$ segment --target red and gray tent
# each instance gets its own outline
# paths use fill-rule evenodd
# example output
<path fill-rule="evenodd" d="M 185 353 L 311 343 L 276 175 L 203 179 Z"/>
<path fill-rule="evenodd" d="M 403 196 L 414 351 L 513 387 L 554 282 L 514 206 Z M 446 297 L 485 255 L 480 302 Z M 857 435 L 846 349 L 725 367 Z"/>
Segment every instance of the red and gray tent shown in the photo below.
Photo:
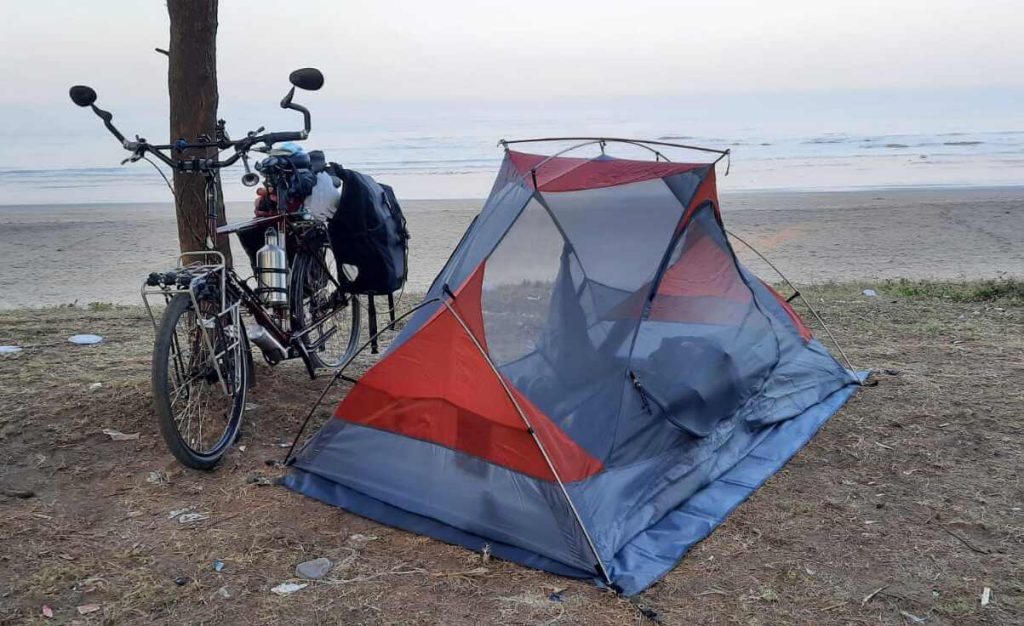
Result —
<path fill-rule="evenodd" d="M 340 402 L 331 421 L 302 449 L 285 484 L 295 490 L 374 520 L 532 566 L 567 576 L 591 577 L 626 594 L 638 593 L 656 581 L 797 451 L 852 394 L 860 379 L 829 354 L 780 295 L 742 267 L 732 250 L 719 213 L 714 165 L 598 158 L 547 157 L 508 150 L 489 199 L 432 285 L 426 300 L 385 353 Z"/>

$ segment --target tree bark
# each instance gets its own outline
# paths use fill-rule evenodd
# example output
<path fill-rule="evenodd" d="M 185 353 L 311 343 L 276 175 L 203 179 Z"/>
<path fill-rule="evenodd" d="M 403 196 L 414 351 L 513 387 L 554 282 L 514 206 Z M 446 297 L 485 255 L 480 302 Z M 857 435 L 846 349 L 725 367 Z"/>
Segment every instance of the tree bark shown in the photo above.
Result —
<path fill-rule="evenodd" d="M 170 23 L 168 86 L 170 107 L 170 138 L 172 144 L 180 138 L 193 143 L 201 134 L 215 139 L 218 99 L 216 60 L 216 44 L 218 0 L 168 0 L 167 5 Z M 206 179 L 201 174 L 174 172 L 175 200 L 179 243 L 181 252 L 207 250 L 207 237 L 211 238 L 230 264 L 230 248 L 227 237 L 208 232 L 206 192 Z M 182 152 L 174 151 L 175 159 L 190 156 L 216 156 L 217 150 L 205 151 L 191 150 Z M 215 184 L 218 201 L 218 223 L 223 225 L 225 218 L 219 178 Z"/>

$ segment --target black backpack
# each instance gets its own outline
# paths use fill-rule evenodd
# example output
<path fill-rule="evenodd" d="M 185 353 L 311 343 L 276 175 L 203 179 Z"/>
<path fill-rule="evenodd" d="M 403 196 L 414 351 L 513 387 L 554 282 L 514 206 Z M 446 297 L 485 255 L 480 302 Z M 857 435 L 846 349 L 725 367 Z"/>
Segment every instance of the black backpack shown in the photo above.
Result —
<path fill-rule="evenodd" d="M 408 232 L 405 219 L 391 187 L 378 183 L 371 177 L 332 162 L 327 171 L 342 179 L 343 187 L 338 209 L 328 223 L 328 233 L 339 269 L 341 284 L 351 293 L 374 295 L 385 295 L 401 289 L 407 277 L 408 267 Z M 357 272 L 354 278 L 348 278 L 352 270 L 341 271 L 342 264 L 355 267 Z"/>

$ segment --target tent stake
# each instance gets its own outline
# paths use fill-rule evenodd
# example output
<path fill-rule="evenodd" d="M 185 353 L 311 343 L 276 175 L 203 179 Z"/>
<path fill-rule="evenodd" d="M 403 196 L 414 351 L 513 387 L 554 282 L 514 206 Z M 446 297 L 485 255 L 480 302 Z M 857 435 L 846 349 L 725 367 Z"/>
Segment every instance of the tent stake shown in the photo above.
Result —
<path fill-rule="evenodd" d="M 508 386 L 505 380 L 489 356 L 468 326 L 450 303 L 446 299 L 443 304 L 455 318 L 470 338 L 495 375 L 526 426 L 553 475 L 595 558 L 599 572 L 610 587 L 614 586 L 591 537 L 585 525 L 551 459 L 529 420 Z"/>
<path fill-rule="evenodd" d="M 725 230 L 727 234 L 744 245 L 753 252 L 779 275 L 794 292 L 794 294 L 787 302 L 791 301 L 794 297 L 798 297 L 811 312 L 830 338 L 851 371 L 856 372 L 857 370 L 848 356 L 832 332 L 822 318 L 811 304 L 788 278 L 768 259 L 748 242 L 729 230 Z M 858 383 L 863 385 L 863 382 L 858 379 Z"/>

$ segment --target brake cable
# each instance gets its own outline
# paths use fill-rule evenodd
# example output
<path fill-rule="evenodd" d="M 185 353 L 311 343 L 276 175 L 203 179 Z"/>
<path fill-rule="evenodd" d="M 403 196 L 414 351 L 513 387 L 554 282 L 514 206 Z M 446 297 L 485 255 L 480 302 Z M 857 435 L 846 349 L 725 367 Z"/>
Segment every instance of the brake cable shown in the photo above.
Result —
<path fill-rule="evenodd" d="M 168 187 L 172 195 L 176 197 L 175 191 L 172 184 L 162 170 L 158 167 L 156 163 L 144 154 L 141 158 L 145 160 L 152 165 L 161 176 Z"/>

